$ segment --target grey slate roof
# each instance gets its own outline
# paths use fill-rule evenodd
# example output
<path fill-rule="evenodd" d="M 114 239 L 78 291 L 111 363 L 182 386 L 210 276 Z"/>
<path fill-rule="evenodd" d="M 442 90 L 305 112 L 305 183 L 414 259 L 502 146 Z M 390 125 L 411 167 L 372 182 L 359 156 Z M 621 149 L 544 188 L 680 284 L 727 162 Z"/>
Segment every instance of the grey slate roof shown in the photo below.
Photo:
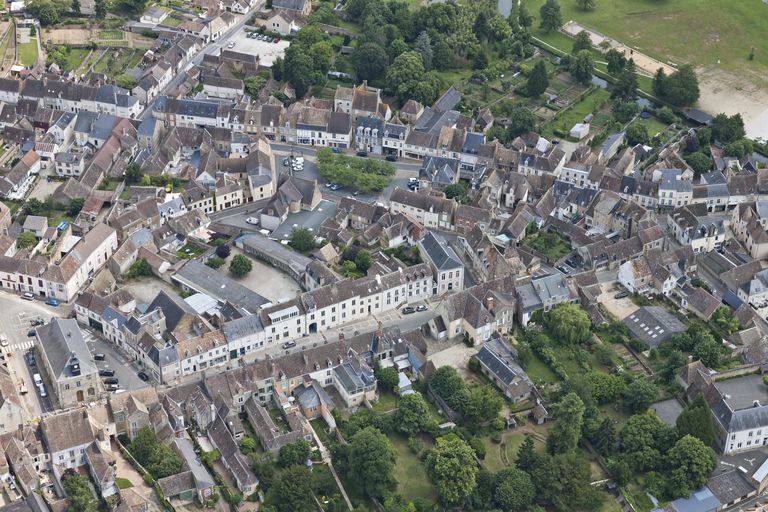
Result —
<path fill-rule="evenodd" d="M 55 318 L 50 322 L 36 329 L 37 336 L 54 373 L 56 379 L 73 377 L 71 364 L 78 362 L 82 376 L 98 371 L 92 360 L 91 354 L 82 336 L 78 323 L 75 319 L 65 319 Z"/>
<path fill-rule="evenodd" d="M 173 277 L 182 280 L 189 286 L 209 295 L 222 302 L 229 302 L 245 310 L 254 315 L 264 303 L 265 305 L 269 300 L 226 276 L 212 269 L 198 260 L 189 260 Z"/>
<path fill-rule="evenodd" d="M 427 256 L 438 270 L 448 270 L 460 268 L 463 266 L 457 255 L 447 243 L 444 238 L 429 231 L 428 231 L 421 241 L 421 245 Z"/>
<path fill-rule="evenodd" d="M 503 344 L 500 340 L 492 340 L 485 343 L 475 357 L 489 369 L 503 384 L 508 385 L 512 383 L 516 377 L 520 377 L 527 378 L 524 372 L 514 360 L 510 349 Z"/>
<path fill-rule="evenodd" d="M 686 326 L 664 308 L 657 306 L 646 306 L 639 309 L 625 318 L 623 322 L 629 329 L 632 335 L 645 343 L 651 348 L 656 347 L 661 343 L 671 338 L 674 334 L 686 331 Z"/>

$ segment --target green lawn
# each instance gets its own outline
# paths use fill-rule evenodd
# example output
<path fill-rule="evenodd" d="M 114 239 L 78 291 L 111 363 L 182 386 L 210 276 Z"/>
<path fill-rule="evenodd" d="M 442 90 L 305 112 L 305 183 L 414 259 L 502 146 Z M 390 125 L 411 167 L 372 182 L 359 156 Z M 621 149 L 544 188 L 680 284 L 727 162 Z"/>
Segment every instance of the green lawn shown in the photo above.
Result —
<path fill-rule="evenodd" d="M 94 71 L 109 74 L 119 74 L 131 67 L 135 67 L 141 59 L 143 54 L 141 50 L 126 48 L 117 49 L 111 48 L 98 63 L 94 67 Z M 117 56 L 114 55 L 117 51 Z"/>
<path fill-rule="evenodd" d="M 542 383 L 551 383 L 558 382 L 559 380 L 549 367 L 534 354 L 532 354 L 529 361 L 526 364 L 525 371 L 535 384 Z"/>
<path fill-rule="evenodd" d="M 396 396 L 390 392 L 386 392 L 382 391 L 380 393 L 378 401 L 373 405 L 373 409 L 378 412 L 387 412 L 396 409 L 398 401 Z"/>
<path fill-rule="evenodd" d="M 596 88 L 580 97 L 579 100 L 568 108 L 564 109 L 551 121 L 542 127 L 542 134 L 545 136 L 551 136 L 556 129 L 566 133 L 567 134 L 575 124 L 581 122 L 588 114 L 593 113 L 602 105 L 608 101 L 610 96 L 609 92 L 603 89 Z"/>
<path fill-rule="evenodd" d="M 133 485 L 132 482 L 126 478 L 116 477 L 115 482 L 119 489 L 126 489 L 134 486 Z"/>
<path fill-rule="evenodd" d="M 768 16 L 768 6 L 760 0 L 616 0 L 596 2 L 596 8 L 589 11 L 582 11 L 574 1 L 560 2 L 563 21 L 574 20 L 624 43 L 662 61 L 671 60 L 676 63 L 690 63 L 703 66 L 717 66 L 728 71 L 739 71 L 745 69 L 761 73 L 768 72 L 768 33 L 765 29 L 765 21 Z M 544 34 L 539 27 L 539 9 L 546 0 L 527 0 L 528 11 L 537 18 L 532 28 L 532 34 L 561 48 L 570 49 L 571 43 L 561 47 L 563 35 Z M 754 61 L 748 61 L 749 50 L 753 45 L 756 50 Z"/>
<path fill-rule="evenodd" d="M 171 15 L 166 18 L 163 22 L 163 24 L 172 27 L 176 27 L 182 24 L 184 20 L 180 17 L 173 16 Z"/>
<path fill-rule="evenodd" d="M 631 124 L 641 124 L 645 125 L 647 131 L 650 138 L 653 138 L 657 133 L 661 133 L 665 131 L 667 125 L 663 123 L 653 116 L 645 120 L 639 117 Z"/>
<path fill-rule="evenodd" d="M 556 232 L 552 231 L 541 231 L 526 237 L 523 242 L 523 244 L 543 254 L 554 261 L 568 254 L 571 250 L 570 242 Z"/>
<path fill-rule="evenodd" d="M 401 436 L 393 435 L 389 438 L 397 453 L 397 460 L 395 465 L 394 476 L 398 483 L 396 491 L 408 500 L 420 497 L 435 501 L 437 497 L 434 488 L 428 478 L 425 467 L 414 453 L 410 449 L 407 445 L 407 440 Z"/>
<path fill-rule="evenodd" d="M 525 438 L 525 434 L 513 430 L 504 433 L 502 437 L 502 444 L 495 443 L 488 437 L 483 438 L 483 443 L 486 449 L 486 455 L 483 461 L 484 466 L 490 471 L 494 472 L 507 467 L 504 463 L 501 456 L 501 451 L 505 452 L 507 461 L 513 465 L 517 455 L 518 450 Z M 545 449 L 544 444 L 534 438 L 534 444 L 536 451 L 543 453 Z"/>
<path fill-rule="evenodd" d="M 200 255 L 203 251 L 194 246 L 187 244 L 186 244 L 175 253 L 179 258 L 186 259 L 191 259 L 196 257 Z"/>
<path fill-rule="evenodd" d="M 125 33 L 119 30 L 100 30 L 98 33 L 98 38 L 102 40 L 121 40 L 125 39 Z"/>
<path fill-rule="evenodd" d="M 34 38 L 26 43 L 20 43 L 18 46 L 18 62 L 22 65 L 28 67 L 33 67 L 38 56 L 38 51 L 37 40 Z"/>
<path fill-rule="evenodd" d="M 455 86 L 462 82 L 464 80 L 469 78 L 472 74 L 472 69 L 459 69 L 455 70 L 437 71 L 436 73 L 440 78 L 446 87 Z"/>
<path fill-rule="evenodd" d="M 71 48 L 69 52 L 66 53 L 66 60 L 62 69 L 63 72 L 76 70 L 86 59 L 90 52 L 90 50 L 81 48 Z"/>

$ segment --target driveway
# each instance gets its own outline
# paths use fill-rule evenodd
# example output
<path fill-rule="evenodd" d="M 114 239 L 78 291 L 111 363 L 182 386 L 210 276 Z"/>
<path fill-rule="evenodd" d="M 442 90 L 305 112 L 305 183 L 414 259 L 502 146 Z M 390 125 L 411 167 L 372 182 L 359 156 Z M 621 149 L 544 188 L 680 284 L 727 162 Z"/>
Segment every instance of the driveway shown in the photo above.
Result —
<path fill-rule="evenodd" d="M 464 343 L 460 342 L 452 346 L 430 355 L 428 355 L 428 359 L 433 362 L 436 368 L 444 366 L 452 366 L 458 370 L 466 377 L 468 374 L 467 364 L 470 358 L 478 352 L 478 347 L 467 347 Z"/>
<path fill-rule="evenodd" d="M 617 286 L 612 283 L 601 284 L 602 293 L 597 299 L 606 311 L 615 319 L 622 320 L 640 308 L 628 297 L 620 299 L 613 298 L 620 290 Z"/>

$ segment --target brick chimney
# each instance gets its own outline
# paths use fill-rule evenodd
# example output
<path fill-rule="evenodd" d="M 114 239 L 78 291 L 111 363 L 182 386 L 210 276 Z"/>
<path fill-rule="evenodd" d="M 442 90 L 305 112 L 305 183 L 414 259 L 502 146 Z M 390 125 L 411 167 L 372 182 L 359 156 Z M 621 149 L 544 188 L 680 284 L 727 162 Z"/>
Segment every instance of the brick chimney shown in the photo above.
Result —
<path fill-rule="evenodd" d="M 494 308 L 495 300 L 493 296 L 489 296 L 485 298 L 485 306 L 487 310 L 492 312 Z"/>

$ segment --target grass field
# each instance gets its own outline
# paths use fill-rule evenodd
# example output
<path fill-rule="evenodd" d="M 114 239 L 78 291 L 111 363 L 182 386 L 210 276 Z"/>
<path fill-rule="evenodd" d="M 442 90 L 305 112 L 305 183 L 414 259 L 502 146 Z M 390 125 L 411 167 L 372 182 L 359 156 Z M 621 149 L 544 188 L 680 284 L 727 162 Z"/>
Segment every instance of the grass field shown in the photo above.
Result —
<path fill-rule="evenodd" d="M 66 55 L 66 60 L 64 65 L 62 71 L 72 71 L 77 69 L 85 60 L 89 54 L 91 50 L 80 48 L 71 48 L 69 52 Z"/>
<path fill-rule="evenodd" d="M 483 461 L 486 468 L 490 471 L 497 471 L 507 467 L 502 460 L 501 453 L 503 449 L 505 453 L 508 463 L 513 464 L 516 459 L 518 450 L 525 438 L 525 434 L 512 430 L 504 433 L 502 437 L 503 440 L 501 444 L 496 444 L 488 437 L 483 438 L 483 443 L 486 449 L 486 455 Z M 540 453 L 544 453 L 545 447 L 539 440 L 534 438 L 534 442 L 535 450 Z"/>
<path fill-rule="evenodd" d="M 395 466 L 394 475 L 398 483 L 396 491 L 408 500 L 420 497 L 432 500 L 436 499 L 435 491 L 427 476 L 425 467 L 414 453 L 408 448 L 406 439 L 400 436 L 392 435 L 390 440 L 397 453 L 397 461 Z"/>
<path fill-rule="evenodd" d="M 556 128 L 568 133 L 575 124 L 581 122 L 585 116 L 593 112 L 608 101 L 610 94 L 604 89 L 595 88 L 595 89 L 582 96 L 578 101 L 562 111 L 551 121 L 542 127 L 542 134 L 550 137 Z"/>
<path fill-rule="evenodd" d="M 125 39 L 125 33 L 119 30 L 100 30 L 98 33 L 98 38 L 101 40 L 121 40 Z"/>
<path fill-rule="evenodd" d="M 717 65 L 727 71 L 735 71 L 745 67 L 758 72 L 768 71 L 768 33 L 765 29 L 765 21 L 768 16 L 768 6 L 759 0 L 641 0 L 612 0 L 596 2 L 596 8 L 590 11 L 582 11 L 574 1 L 560 2 L 563 22 L 574 20 L 662 61 L 670 60 L 678 64 L 689 63 L 699 66 Z M 545 0 L 526 0 L 528 10 L 537 18 L 532 28 L 532 34 L 560 47 L 570 48 L 570 38 L 562 34 L 545 34 L 539 27 L 538 12 Z M 751 46 L 755 47 L 754 61 L 747 60 Z"/>
<path fill-rule="evenodd" d="M 17 48 L 18 56 L 18 60 L 21 65 L 29 67 L 33 66 L 38 56 L 38 47 L 36 37 L 25 43 L 20 43 Z"/>

